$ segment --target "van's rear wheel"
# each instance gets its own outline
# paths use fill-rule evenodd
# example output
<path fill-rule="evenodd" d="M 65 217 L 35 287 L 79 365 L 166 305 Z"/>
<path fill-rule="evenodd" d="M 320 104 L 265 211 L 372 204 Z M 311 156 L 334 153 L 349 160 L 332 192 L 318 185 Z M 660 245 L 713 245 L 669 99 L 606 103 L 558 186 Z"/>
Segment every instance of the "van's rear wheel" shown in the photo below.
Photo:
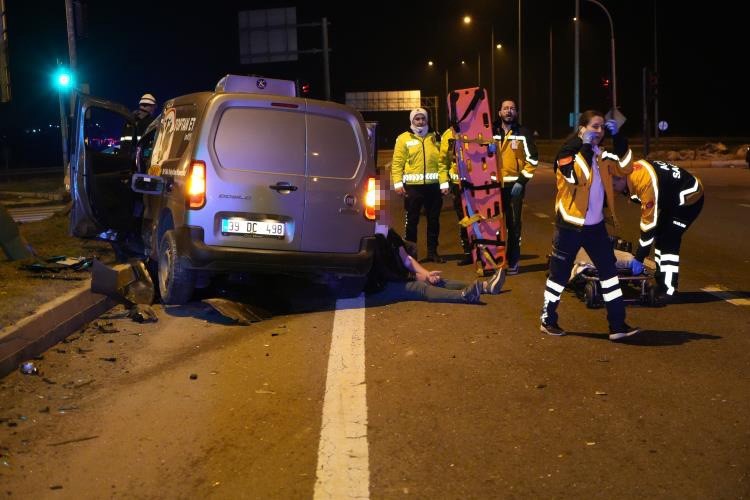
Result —
<path fill-rule="evenodd" d="M 159 246 L 159 258 L 158 275 L 159 289 L 162 300 L 165 304 L 181 305 L 188 302 L 192 296 L 196 281 L 196 274 L 189 266 L 189 262 L 187 258 L 178 254 L 176 241 L 173 230 L 165 231 Z"/>

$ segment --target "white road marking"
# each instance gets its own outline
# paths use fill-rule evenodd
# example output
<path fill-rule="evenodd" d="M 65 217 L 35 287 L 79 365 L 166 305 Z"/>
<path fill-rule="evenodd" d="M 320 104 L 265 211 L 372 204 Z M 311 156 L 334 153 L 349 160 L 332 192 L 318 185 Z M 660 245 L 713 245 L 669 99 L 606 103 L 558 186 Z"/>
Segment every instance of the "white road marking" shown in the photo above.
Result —
<path fill-rule="evenodd" d="M 750 305 L 750 299 L 746 298 L 734 293 L 728 291 L 726 287 L 716 284 L 718 285 L 710 285 L 702 289 L 702 290 L 730 303 L 737 306 L 746 306 Z"/>
<path fill-rule="evenodd" d="M 540 218 L 549 218 L 549 215 L 548 215 L 544 213 L 536 212 L 533 214 Z"/>
<path fill-rule="evenodd" d="M 325 391 L 314 496 L 314 499 L 369 498 L 369 463 L 367 433 L 367 409 L 365 375 L 365 303 L 364 294 L 356 298 L 338 300 L 336 304 Z"/>

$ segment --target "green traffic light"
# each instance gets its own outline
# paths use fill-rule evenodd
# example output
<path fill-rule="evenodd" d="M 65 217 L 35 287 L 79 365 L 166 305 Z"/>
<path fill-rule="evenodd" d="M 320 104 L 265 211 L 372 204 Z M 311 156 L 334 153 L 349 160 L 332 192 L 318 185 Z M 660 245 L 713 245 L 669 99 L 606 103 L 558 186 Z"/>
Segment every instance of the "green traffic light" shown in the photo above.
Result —
<path fill-rule="evenodd" d="M 71 90 L 74 86 L 74 79 L 73 75 L 70 71 L 65 68 L 59 68 L 54 75 L 53 81 L 54 85 L 58 90 L 63 91 Z"/>

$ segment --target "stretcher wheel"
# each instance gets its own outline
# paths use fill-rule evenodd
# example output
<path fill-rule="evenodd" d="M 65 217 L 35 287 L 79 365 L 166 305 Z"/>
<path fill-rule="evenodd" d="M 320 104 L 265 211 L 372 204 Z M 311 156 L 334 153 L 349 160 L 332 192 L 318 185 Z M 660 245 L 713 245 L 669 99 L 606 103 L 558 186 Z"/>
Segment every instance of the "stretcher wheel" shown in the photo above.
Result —
<path fill-rule="evenodd" d="M 584 287 L 584 295 L 585 303 L 588 308 L 597 308 L 599 305 L 598 287 L 594 281 L 588 281 Z"/>

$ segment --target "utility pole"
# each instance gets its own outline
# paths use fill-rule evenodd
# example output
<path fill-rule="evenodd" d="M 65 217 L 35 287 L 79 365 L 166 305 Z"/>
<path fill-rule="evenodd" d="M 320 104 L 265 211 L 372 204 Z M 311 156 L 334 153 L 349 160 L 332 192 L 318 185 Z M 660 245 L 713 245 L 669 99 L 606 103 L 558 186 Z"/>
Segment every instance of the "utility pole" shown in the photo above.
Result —
<path fill-rule="evenodd" d="M 575 16 L 574 39 L 574 107 L 571 127 L 575 127 L 576 121 L 580 113 L 580 0 L 575 0 Z"/>
<path fill-rule="evenodd" d="M 11 92 L 9 68 L 8 57 L 8 46 L 7 23 L 5 12 L 5 0 L 0 0 L 0 102 L 10 102 L 11 98 Z"/>
<path fill-rule="evenodd" d="M 653 40 L 654 48 L 654 73 L 658 79 L 658 62 L 657 43 L 658 39 L 657 32 L 658 34 L 657 25 L 657 10 L 656 1 L 654 1 L 654 42 Z M 658 92 L 654 94 L 654 131 L 655 139 L 658 145 L 659 135 L 659 129 L 658 125 L 659 121 L 658 106 Z"/>
<path fill-rule="evenodd" d="M 76 34 L 75 33 L 75 21 L 73 7 L 73 0 L 65 0 L 67 34 L 69 58 L 69 68 L 75 76 L 77 72 Z M 70 116 L 73 117 L 75 102 L 75 93 L 71 91 L 70 98 Z"/>
<path fill-rule="evenodd" d="M 330 74 L 329 54 L 328 39 L 328 26 L 327 17 L 322 17 L 322 38 L 323 52 L 324 74 L 325 97 L 327 101 L 331 101 Z"/>
<path fill-rule="evenodd" d="M 518 118 L 519 122 L 523 123 L 522 113 L 523 115 L 522 92 L 522 57 L 521 59 L 522 51 L 522 35 L 521 31 L 522 25 L 522 13 L 521 8 L 522 4 L 522 0 L 518 0 L 518 109 Z"/>

